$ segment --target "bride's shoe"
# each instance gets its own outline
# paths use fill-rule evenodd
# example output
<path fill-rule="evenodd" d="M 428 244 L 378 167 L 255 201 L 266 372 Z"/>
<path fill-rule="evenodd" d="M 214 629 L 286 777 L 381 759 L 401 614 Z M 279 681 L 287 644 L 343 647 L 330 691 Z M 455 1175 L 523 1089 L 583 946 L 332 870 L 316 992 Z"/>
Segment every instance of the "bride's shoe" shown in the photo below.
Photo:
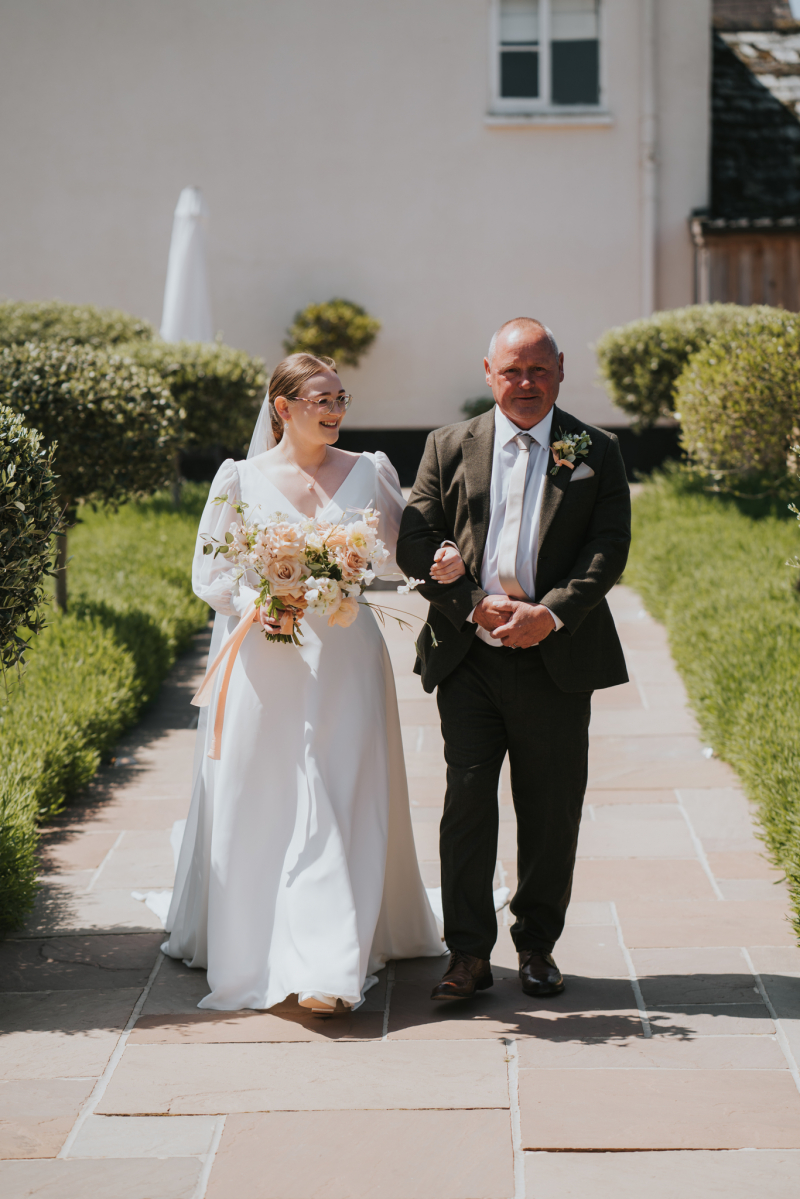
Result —
<path fill-rule="evenodd" d="M 327 1016 L 335 1014 L 337 1010 L 337 1004 L 341 1003 L 345 1011 L 350 1010 L 351 1004 L 332 996 L 306 992 L 298 996 L 298 1005 L 310 1011 L 313 1015 Z"/>

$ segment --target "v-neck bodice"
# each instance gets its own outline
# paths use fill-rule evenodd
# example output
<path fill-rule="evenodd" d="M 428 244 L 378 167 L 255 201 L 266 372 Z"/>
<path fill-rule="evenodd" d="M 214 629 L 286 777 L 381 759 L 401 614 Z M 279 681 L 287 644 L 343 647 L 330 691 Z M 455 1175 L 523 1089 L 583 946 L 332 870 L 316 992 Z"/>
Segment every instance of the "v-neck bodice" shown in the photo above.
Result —
<path fill-rule="evenodd" d="M 333 495 L 322 508 L 318 508 L 313 517 L 301 512 L 277 486 L 259 469 L 246 460 L 237 464 L 238 467 L 248 467 L 251 475 L 257 475 L 262 483 L 273 491 L 283 504 L 287 505 L 299 519 L 323 519 L 332 507 L 339 507 L 340 514 L 346 511 L 347 505 L 342 506 L 339 502 L 341 496 L 353 478 L 359 471 L 365 459 L 369 460 L 369 455 L 362 453 L 354 463 L 346 476 Z"/>

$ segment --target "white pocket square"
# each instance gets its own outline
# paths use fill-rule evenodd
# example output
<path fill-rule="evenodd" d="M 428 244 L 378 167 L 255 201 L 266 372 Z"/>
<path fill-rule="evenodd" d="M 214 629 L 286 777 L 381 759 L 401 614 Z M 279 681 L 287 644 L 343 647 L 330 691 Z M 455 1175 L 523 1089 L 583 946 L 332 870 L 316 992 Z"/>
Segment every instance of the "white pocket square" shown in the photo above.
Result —
<path fill-rule="evenodd" d="M 584 462 L 578 464 L 571 474 L 570 483 L 583 479 L 593 477 L 595 473 L 593 469 Z"/>

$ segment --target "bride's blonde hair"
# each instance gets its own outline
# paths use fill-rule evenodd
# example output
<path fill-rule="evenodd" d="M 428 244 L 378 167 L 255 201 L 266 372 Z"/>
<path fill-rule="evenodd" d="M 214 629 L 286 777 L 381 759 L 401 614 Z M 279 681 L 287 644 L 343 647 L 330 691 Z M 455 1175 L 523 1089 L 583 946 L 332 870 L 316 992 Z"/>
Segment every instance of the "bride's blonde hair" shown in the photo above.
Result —
<path fill-rule="evenodd" d="M 289 400 L 296 398 L 307 381 L 321 371 L 328 370 L 337 371 L 335 360 L 325 356 L 316 356 L 301 351 L 285 357 L 276 367 L 271 376 L 268 388 L 270 421 L 276 442 L 280 442 L 284 431 L 284 425 L 275 407 L 275 398 L 282 396 Z"/>

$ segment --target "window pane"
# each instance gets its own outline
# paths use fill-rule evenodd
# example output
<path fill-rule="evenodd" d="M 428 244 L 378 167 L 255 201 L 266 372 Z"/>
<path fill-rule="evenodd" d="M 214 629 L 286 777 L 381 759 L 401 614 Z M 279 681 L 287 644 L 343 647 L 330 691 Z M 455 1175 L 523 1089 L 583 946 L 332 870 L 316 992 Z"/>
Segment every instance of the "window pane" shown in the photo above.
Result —
<path fill-rule="evenodd" d="M 500 93 L 502 98 L 537 98 L 539 94 L 539 57 L 538 51 L 501 51 L 501 82 Z"/>
<path fill-rule="evenodd" d="M 500 41 L 505 45 L 537 43 L 539 36 L 539 9 L 538 0 L 501 0 L 500 13 Z"/>
<path fill-rule="evenodd" d="M 552 83 L 552 103 L 557 104 L 599 104 L 599 57 L 597 40 L 571 40 L 551 43 Z"/>
<path fill-rule="evenodd" d="M 598 5 L 597 0 L 552 0 L 552 18 L 551 35 L 554 40 L 584 40 L 595 39 L 599 36 Z"/>

